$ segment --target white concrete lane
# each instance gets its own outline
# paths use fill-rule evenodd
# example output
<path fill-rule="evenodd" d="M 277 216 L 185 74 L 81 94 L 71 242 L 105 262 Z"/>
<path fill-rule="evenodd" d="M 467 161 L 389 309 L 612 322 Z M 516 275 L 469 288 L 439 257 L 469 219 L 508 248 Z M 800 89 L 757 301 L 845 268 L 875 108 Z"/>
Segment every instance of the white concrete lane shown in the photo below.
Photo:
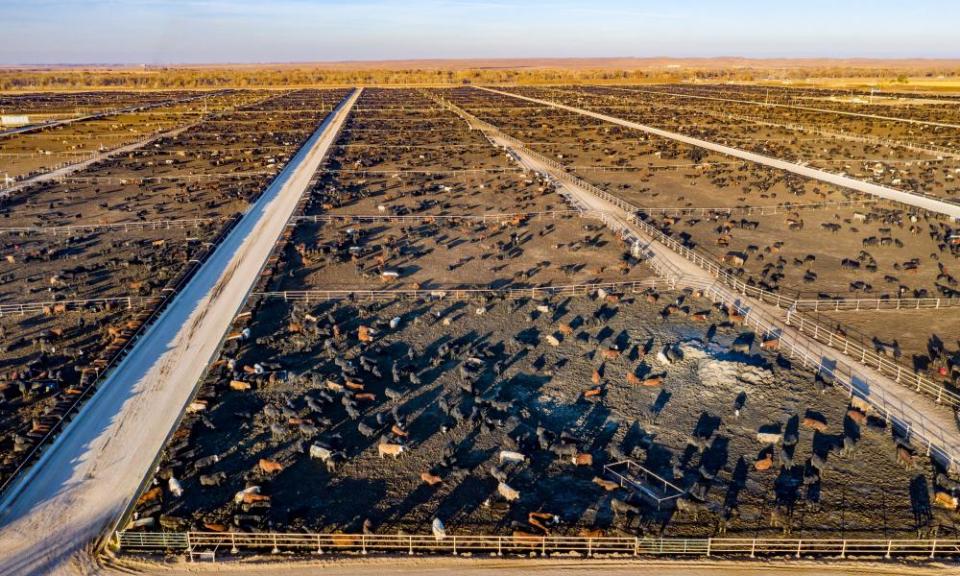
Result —
<path fill-rule="evenodd" d="M 854 190 L 948 216 L 955 219 L 960 219 L 960 206 L 931 197 L 902 191 L 866 182 L 845 176 L 771 157 L 715 143 L 596 112 L 551 101 L 519 95 L 510 92 L 477 86 L 478 89 L 568 111 L 688 144 L 716 152 L 796 174 L 845 188 Z"/>
<path fill-rule="evenodd" d="M 361 92 L 355 90 L 314 133 L 190 281 L 39 460 L 8 492 L 0 503 L 0 575 L 65 573 L 78 574 L 94 570 L 93 543 L 112 527 L 127 506 L 190 398 L 196 383 L 215 356 L 221 340 L 252 289 L 273 248 Z"/>

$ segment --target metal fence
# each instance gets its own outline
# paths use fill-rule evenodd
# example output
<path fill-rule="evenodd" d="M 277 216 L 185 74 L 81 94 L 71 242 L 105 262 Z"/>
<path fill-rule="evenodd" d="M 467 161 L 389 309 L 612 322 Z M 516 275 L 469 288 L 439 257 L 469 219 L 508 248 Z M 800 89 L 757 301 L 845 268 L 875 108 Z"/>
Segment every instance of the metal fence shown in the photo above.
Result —
<path fill-rule="evenodd" d="M 16 314 L 20 315 L 41 313 L 46 314 L 53 314 L 65 312 L 72 310 L 81 310 L 102 309 L 109 306 L 119 305 L 127 309 L 151 306 L 164 299 L 165 296 L 120 296 L 89 299 L 65 300 L 16 303 L 6 303 L 0 304 L 0 317 L 5 315 Z"/>
<path fill-rule="evenodd" d="M 374 553 L 399 554 L 528 554 L 535 553 L 544 556 L 576 553 L 583 556 L 610 555 L 689 557 L 732 556 L 766 557 L 771 556 L 807 557 L 952 558 L 960 556 L 960 539 L 814 539 L 792 538 L 670 538 L 511 535 L 451 535 L 441 538 L 429 535 L 259 533 L 165 532 L 138 532 L 123 531 L 115 533 L 113 544 L 121 551 L 158 552 L 178 552 L 192 555 L 204 553 L 215 559 L 215 553 L 239 554 L 243 551 L 279 553 L 283 552 L 363 554 Z"/>
<path fill-rule="evenodd" d="M 796 299 L 791 307 L 797 311 L 827 312 L 836 311 L 873 311 L 906 310 L 926 310 L 960 306 L 960 298 L 831 298 L 827 299 Z"/>
<path fill-rule="evenodd" d="M 332 214 L 304 215 L 296 217 L 293 221 L 298 222 L 330 222 L 337 223 L 392 222 L 400 223 L 421 222 L 429 223 L 438 222 L 469 222 L 473 221 L 488 222 L 504 222 L 516 219 L 535 220 L 580 217 L 584 216 L 583 210 L 574 209 L 503 213 L 465 214 L 405 214 L 401 215 L 389 214 Z"/>
<path fill-rule="evenodd" d="M 382 300 L 405 299 L 465 300 L 491 298 L 515 299 L 520 298 L 537 298 L 559 296 L 579 296 L 593 294 L 602 289 L 612 293 L 619 292 L 629 292 L 636 293 L 651 288 L 673 286 L 672 282 L 656 278 L 649 278 L 644 280 L 613 282 L 603 282 L 522 288 L 487 289 L 483 288 L 461 288 L 358 290 L 316 290 L 294 291 L 254 292 L 253 296 L 260 298 L 281 298 L 286 301 L 303 301 L 307 302 L 346 299 L 361 300 Z"/>
<path fill-rule="evenodd" d="M 43 226 L 22 226 L 0 227 L 0 234 L 35 234 L 69 235 L 86 232 L 105 231 L 127 232 L 134 231 L 198 228 L 213 223 L 221 223 L 231 219 L 231 217 L 214 217 L 210 218 L 196 218 L 172 220 L 152 220 L 106 223 L 79 224 Z"/>

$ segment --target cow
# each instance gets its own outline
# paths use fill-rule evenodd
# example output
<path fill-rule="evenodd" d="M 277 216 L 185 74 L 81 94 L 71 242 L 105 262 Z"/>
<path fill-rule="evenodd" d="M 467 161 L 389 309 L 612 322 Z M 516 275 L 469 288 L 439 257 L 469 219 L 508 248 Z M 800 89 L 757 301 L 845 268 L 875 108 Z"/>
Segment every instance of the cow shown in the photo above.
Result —
<path fill-rule="evenodd" d="M 520 493 L 515 489 L 511 487 L 503 481 L 500 481 L 497 489 L 499 494 L 506 500 L 512 502 L 518 500 L 520 497 Z"/>
<path fill-rule="evenodd" d="M 280 472 L 283 470 L 284 466 L 276 460 L 261 458 L 258 464 L 261 471 L 268 474 L 272 474 Z"/>
<path fill-rule="evenodd" d="M 396 459 L 401 454 L 406 451 L 406 447 L 400 444 L 380 443 L 378 446 L 378 452 L 381 459 L 386 455 L 391 455 Z"/>
<path fill-rule="evenodd" d="M 594 477 L 592 481 L 593 483 L 598 485 L 606 491 L 613 491 L 618 489 L 621 486 L 616 482 L 599 477 Z"/>
<path fill-rule="evenodd" d="M 577 466 L 593 466 L 593 459 L 592 454 L 588 453 L 575 453 L 571 458 L 571 463 Z"/>
<path fill-rule="evenodd" d="M 754 462 L 754 466 L 756 470 L 761 471 L 769 470 L 773 464 L 773 455 L 771 451 L 767 451 L 765 455 L 761 458 L 759 458 Z"/>
<path fill-rule="evenodd" d="M 430 486 L 436 485 L 442 482 L 442 478 L 428 471 L 426 472 L 422 472 L 420 475 L 421 480 Z"/>
<path fill-rule="evenodd" d="M 514 451 L 506 450 L 501 450 L 499 454 L 499 462 L 501 465 L 505 462 L 511 462 L 522 463 L 526 461 L 526 457 L 522 453 Z"/>
<path fill-rule="evenodd" d="M 898 444 L 896 449 L 897 451 L 897 462 L 908 470 L 915 468 L 916 464 L 913 450 L 902 444 Z"/>
<path fill-rule="evenodd" d="M 803 418 L 802 423 L 803 427 L 814 430 L 818 432 L 825 433 L 828 429 L 827 423 L 820 417 L 808 414 Z"/>

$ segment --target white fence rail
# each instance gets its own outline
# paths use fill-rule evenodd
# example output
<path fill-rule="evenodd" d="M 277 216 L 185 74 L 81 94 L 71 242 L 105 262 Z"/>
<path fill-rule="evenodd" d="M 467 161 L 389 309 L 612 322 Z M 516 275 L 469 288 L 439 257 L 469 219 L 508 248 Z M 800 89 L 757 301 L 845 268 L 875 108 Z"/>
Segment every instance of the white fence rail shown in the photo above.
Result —
<path fill-rule="evenodd" d="M 960 306 L 960 298 L 823 298 L 819 299 L 796 299 L 791 307 L 797 311 L 827 312 L 836 311 L 862 311 L 913 310 L 935 310 L 943 308 Z"/>
<path fill-rule="evenodd" d="M 658 278 L 649 278 L 644 280 L 611 282 L 603 282 L 550 286 L 493 289 L 477 288 L 394 289 L 374 290 L 316 290 L 294 291 L 256 292 L 252 295 L 261 298 L 281 298 L 286 301 L 320 301 L 346 299 L 361 300 L 426 299 L 437 299 L 463 300 L 491 298 L 536 298 L 558 296 L 574 296 L 591 295 L 601 288 L 611 293 L 624 292 L 640 292 L 647 289 L 672 287 L 674 283 Z"/>
<path fill-rule="evenodd" d="M 215 553 L 238 554 L 242 551 L 278 553 L 282 552 L 366 554 L 370 553 L 405 554 L 529 554 L 533 552 L 544 556 L 576 553 L 586 557 L 611 554 L 641 556 L 744 556 L 837 557 L 866 556 L 878 558 L 954 558 L 960 556 L 960 539 L 813 539 L 791 538 L 664 538 L 508 535 L 459 535 L 439 538 L 429 535 L 262 533 L 146 532 L 123 531 L 115 533 L 114 544 L 120 551 L 204 553 L 215 559 Z"/>

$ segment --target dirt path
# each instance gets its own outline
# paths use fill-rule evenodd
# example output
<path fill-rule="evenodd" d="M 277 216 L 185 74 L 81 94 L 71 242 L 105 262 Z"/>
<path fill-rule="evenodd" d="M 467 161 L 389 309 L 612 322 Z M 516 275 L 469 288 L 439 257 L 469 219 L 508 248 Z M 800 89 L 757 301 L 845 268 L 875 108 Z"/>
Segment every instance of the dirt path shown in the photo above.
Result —
<path fill-rule="evenodd" d="M 138 342 L 40 460 L 13 485 L 0 503 L 0 574 L 73 574 L 86 572 L 97 540 L 111 531 L 152 466 L 156 456 L 193 392 L 194 386 L 217 351 L 222 338 L 255 283 L 274 246 L 359 95 L 357 90 L 330 114 L 188 284 Z"/>

